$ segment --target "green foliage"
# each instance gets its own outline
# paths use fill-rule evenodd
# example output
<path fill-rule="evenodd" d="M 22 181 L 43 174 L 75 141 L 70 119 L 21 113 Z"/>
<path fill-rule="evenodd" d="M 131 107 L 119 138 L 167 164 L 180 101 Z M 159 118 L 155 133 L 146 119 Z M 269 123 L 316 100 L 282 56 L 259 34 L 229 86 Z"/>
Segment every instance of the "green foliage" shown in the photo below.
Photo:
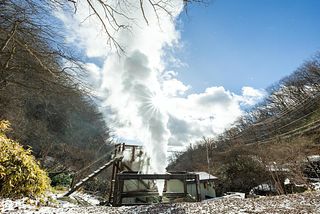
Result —
<path fill-rule="evenodd" d="M 70 186 L 72 181 L 72 177 L 69 174 L 63 173 L 56 175 L 51 178 L 51 185 L 54 186 L 61 186 L 66 187 Z"/>
<path fill-rule="evenodd" d="M 30 197 L 38 196 L 44 193 L 50 186 L 49 184 L 50 182 L 46 172 L 41 169 L 35 159 L 31 154 L 31 149 L 26 150 L 17 142 L 8 138 L 4 133 L 9 127 L 9 123 L 6 121 L 0 121 L 0 188 L 0 196 L 13 198 L 26 196 Z"/>

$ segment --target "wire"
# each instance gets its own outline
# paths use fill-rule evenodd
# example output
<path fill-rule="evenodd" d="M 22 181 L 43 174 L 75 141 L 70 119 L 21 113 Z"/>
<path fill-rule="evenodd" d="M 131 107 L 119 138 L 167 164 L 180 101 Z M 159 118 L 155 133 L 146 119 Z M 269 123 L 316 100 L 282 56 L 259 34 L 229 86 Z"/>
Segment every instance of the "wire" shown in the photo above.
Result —
<path fill-rule="evenodd" d="M 248 129 L 252 130 L 253 127 L 262 126 L 268 127 L 271 123 L 275 126 L 275 121 L 279 120 L 279 123 L 284 123 L 284 116 L 290 113 L 295 112 L 303 108 L 305 110 L 308 108 L 315 106 L 314 101 L 316 98 L 320 97 L 320 94 L 316 94 L 312 99 L 309 97 L 303 101 L 303 102 L 298 105 L 297 104 L 297 108 L 289 110 L 290 111 L 285 111 L 276 117 L 271 118 L 267 118 L 265 121 L 253 124 L 247 127 L 247 130 L 244 130 L 240 132 L 240 133 L 233 137 L 226 140 L 236 140 L 240 138 L 242 136 L 246 134 L 247 134 Z M 317 109 L 316 109 L 311 112 L 295 120 L 290 122 L 289 124 L 284 124 L 286 125 L 276 128 L 278 130 L 284 129 L 283 128 L 293 124 L 294 123 L 300 121 L 304 118 L 319 110 Z M 277 130 L 273 129 L 272 132 L 276 131 Z M 308 105 L 311 104 L 313 105 Z"/>

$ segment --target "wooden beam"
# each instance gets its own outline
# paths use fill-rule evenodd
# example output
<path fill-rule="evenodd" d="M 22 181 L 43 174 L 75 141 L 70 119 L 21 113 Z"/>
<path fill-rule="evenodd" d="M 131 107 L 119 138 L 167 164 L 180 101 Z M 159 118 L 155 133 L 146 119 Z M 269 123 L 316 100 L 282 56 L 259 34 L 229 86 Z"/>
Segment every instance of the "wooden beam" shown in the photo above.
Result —
<path fill-rule="evenodd" d="M 151 192 L 145 191 L 147 192 L 130 191 L 132 192 L 125 192 L 121 193 L 121 197 L 123 198 L 134 197 L 142 197 L 155 196 L 159 196 L 159 193 L 157 192 Z M 186 196 L 186 194 L 185 193 L 181 193 L 169 192 L 170 193 L 163 192 L 163 196 L 165 197 L 172 198 L 181 198 Z"/>
<path fill-rule="evenodd" d="M 115 162 L 122 160 L 123 156 L 118 156 L 108 162 L 96 170 L 91 174 L 87 176 L 87 177 L 83 179 L 79 182 L 67 192 L 64 196 L 68 196 L 70 195 L 77 190 L 84 184 L 90 180 L 95 177 L 110 166 Z"/>
<path fill-rule="evenodd" d="M 127 164 L 123 163 L 122 164 L 123 168 L 125 168 L 129 171 L 132 172 L 133 171 Z"/>
<path fill-rule="evenodd" d="M 118 180 L 129 180 L 133 179 L 140 180 L 140 179 L 145 180 L 168 180 L 175 179 L 185 181 L 188 179 L 196 179 L 196 175 L 194 174 L 145 174 L 127 173 L 121 173 L 116 176 L 120 179 Z"/>
<path fill-rule="evenodd" d="M 135 145 L 131 145 L 127 144 L 124 146 L 129 147 L 142 148 L 142 146 Z"/>

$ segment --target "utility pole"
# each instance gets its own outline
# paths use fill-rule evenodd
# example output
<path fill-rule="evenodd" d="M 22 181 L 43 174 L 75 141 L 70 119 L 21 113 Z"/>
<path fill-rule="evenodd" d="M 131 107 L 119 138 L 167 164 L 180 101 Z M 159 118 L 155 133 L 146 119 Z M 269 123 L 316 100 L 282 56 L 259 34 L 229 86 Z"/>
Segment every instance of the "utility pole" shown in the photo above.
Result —
<path fill-rule="evenodd" d="M 209 147 L 209 141 L 208 143 L 207 139 L 205 139 L 206 147 L 207 160 L 207 164 L 209 177 L 208 179 L 210 179 L 210 163 L 209 154 L 209 150 L 208 145 Z"/>

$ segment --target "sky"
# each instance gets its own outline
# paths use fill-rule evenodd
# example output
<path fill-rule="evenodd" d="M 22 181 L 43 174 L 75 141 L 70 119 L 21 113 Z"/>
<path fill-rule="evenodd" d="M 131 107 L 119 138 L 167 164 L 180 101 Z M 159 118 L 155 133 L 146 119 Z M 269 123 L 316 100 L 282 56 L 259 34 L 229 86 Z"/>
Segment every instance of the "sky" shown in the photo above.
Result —
<path fill-rule="evenodd" d="M 302 63 L 320 49 L 320 1 L 316 0 L 214 0 L 206 5 L 192 4 L 188 10 L 188 15 L 183 14 L 181 21 L 181 39 L 183 46 L 178 54 L 181 60 L 188 65 L 178 69 L 180 79 L 186 84 L 191 85 L 194 91 L 198 92 L 211 85 L 222 86 L 239 94 L 243 86 L 250 86 L 256 88 L 265 88 L 291 73 Z"/>
<path fill-rule="evenodd" d="M 71 45 L 83 55 L 83 62 L 89 73 L 86 81 L 93 89 L 99 101 L 98 106 L 105 115 L 107 123 L 118 138 L 126 142 L 144 145 L 147 151 L 157 160 L 165 159 L 167 150 L 182 150 L 203 137 L 215 137 L 233 124 L 249 108 L 261 101 L 266 94 L 265 88 L 293 72 L 296 68 L 320 49 L 320 0 L 215 0 L 207 5 L 193 4 L 188 7 L 188 15 L 184 12 L 181 0 L 171 0 L 167 9 L 172 11 L 172 17 L 160 10 L 158 20 L 148 0 L 143 2 L 148 24 L 142 15 L 138 1 L 132 1 L 133 6 L 123 12 L 132 19 L 119 16 L 119 23 L 130 26 L 130 31 L 123 30 L 111 32 L 115 39 L 126 48 L 126 53 L 120 56 L 106 44 L 106 38 L 101 29 L 101 23 L 90 14 L 85 2 L 79 3 L 77 13 L 71 14 L 63 10 L 55 11 L 55 16 L 63 23 L 66 33 L 65 43 Z M 163 171 L 166 164 L 161 162 L 162 166 L 154 164 L 154 168 Z M 117 3 L 113 0 L 110 4 Z"/>

